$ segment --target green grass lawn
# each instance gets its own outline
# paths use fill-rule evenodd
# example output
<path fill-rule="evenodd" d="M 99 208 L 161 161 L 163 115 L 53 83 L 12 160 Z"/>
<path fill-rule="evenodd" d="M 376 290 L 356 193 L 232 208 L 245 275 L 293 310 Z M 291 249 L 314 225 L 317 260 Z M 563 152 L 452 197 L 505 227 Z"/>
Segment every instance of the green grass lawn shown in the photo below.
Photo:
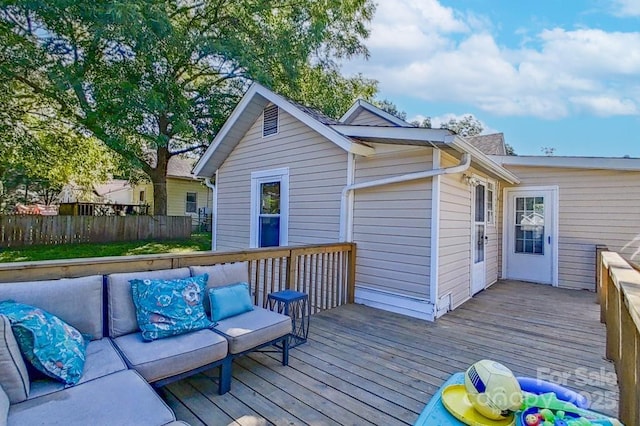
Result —
<path fill-rule="evenodd" d="M 166 253 L 184 253 L 196 251 L 205 251 L 211 249 L 211 235 L 200 233 L 192 235 L 190 239 L 186 240 L 162 241 L 147 241 L 104 243 L 103 244 L 91 243 L 55 245 L 44 245 L 14 248 L 0 248 L 0 263 L 13 262 L 33 261 L 90 257 L 117 256 Z"/>

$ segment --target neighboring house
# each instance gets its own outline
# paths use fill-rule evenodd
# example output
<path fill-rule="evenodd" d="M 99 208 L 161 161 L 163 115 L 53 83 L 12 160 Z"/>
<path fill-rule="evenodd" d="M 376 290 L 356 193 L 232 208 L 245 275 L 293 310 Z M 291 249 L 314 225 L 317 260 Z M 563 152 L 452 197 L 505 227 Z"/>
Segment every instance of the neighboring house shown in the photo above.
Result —
<path fill-rule="evenodd" d="M 197 179 L 191 172 L 194 164 L 194 160 L 175 157 L 171 157 L 168 164 L 167 175 L 167 216 L 192 216 L 195 223 L 203 212 L 211 215 L 212 192 L 201 179 Z M 65 186 L 58 197 L 58 202 L 65 203 L 84 202 L 118 204 L 129 204 L 150 205 L 149 213 L 153 215 L 153 187 L 151 183 L 143 182 L 133 185 L 125 180 L 113 179 L 103 184 L 96 185 L 93 191 L 87 191 L 75 185 L 70 184 Z"/>
<path fill-rule="evenodd" d="M 458 306 L 502 276 L 563 287 L 595 289 L 595 247 L 598 243 L 631 256 L 638 247 L 628 247 L 640 233 L 640 159 L 598 159 L 505 156 L 504 137 L 500 134 L 465 139 L 445 129 L 416 128 L 364 101 L 359 101 L 338 121 L 290 101 L 255 83 L 248 91 L 194 169 L 195 175 L 215 181 L 213 250 L 238 250 L 253 247 L 356 241 L 356 302 L 431 320 Z"/>

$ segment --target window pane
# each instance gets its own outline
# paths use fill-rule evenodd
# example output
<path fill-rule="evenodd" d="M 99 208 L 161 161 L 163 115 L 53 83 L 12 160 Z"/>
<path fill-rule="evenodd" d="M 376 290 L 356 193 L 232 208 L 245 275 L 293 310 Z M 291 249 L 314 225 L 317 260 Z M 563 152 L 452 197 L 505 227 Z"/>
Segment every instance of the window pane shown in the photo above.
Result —
<path fill-rule="evenodd" d="M 279 246 L 280 238 L 280 217 L 260 217 L 259 230 L 259 247 L 270 247 Z"/>
<path fill-rule="evenodd" d="M 280 182 L 261 183 L 261 199 L 260 214 L 280 214 Z"/>
<path fill-rule="evenodd" d="M 197 193 L 193 192 L 187 192 L 186 195 L 186 212 L 191 213 L 195 213 L 197 209 Z"/>
<path fill-rule="evenodd" d="M 484 233 L 485 235 L 484 225 L 476 225 L 476 244 L 475 259 L 475 263 L 478 263 L 484 261 Z"/>
<path fill-rule="evenodd" d="M 477 185 L 475 188 L 475 222 L 484 222 L 485 218 L 484 216 L 485 208 L 485 187 L 482 185 Z"/>

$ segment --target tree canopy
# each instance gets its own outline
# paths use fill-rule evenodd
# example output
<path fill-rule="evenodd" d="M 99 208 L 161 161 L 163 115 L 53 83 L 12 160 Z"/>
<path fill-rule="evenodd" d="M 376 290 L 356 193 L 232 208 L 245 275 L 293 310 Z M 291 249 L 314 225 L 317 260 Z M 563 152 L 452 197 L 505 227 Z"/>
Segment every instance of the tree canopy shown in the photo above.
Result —
<path fill-rule="evenodd" d="M 140 168 L 153 183 L 156 214 L 166 214 L 166 175 L 168 159 L 172 156 L 202 149 L 208 145 L 251 81 L 258 81 L 294 99 L 321 109 L 335 117 L 359 96 L 370 98 L 375 91 L 375 82 L 360 76 L 346 78 L 339 73 L 338 59 L 367 54 L 363 41 L 368 35 L 367 24 L 373 16 L 374 6 L 372 0 L 303 0 L 294 2 L 285 0 L 205 0 L 201 1 L 107 0 L 3 0 L 0 7 L 0 79 L 11 83 L 14 91 L 29 100 L 38 99 L 40 108 L 29 112 L 56 122 L 75 137 L 92 137 L 100 141 L 133 168 Z"/>

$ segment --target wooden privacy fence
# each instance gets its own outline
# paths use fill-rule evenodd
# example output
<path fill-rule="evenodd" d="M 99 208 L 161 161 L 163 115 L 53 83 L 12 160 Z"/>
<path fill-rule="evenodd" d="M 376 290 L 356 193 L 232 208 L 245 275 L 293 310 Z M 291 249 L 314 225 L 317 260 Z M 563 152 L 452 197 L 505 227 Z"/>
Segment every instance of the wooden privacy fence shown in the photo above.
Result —
<path fill-rule="evenodd" d="M 619 418 L 625 425 L 640 425 L 640 273 L 629 265 L 619 254 L 612 252 L 600 252 L 598 258 L 599 269 L 598 278 L 598 296 L 601 307 L 601 320 L 606 323 L 607 334 L 606 351 L 606 357 L 614 362 L 619 381 L 620 395 Z"/>
<path fill-rule="evenodd" d="M 0 247 L 18 247 L 41 244 L 49 245 L 77 243 L 128 241 L 158 239 L 185 239 L 190 237 L 191 231 L 191 217 L 187 216 L 42 216 L 30 215 L 26 216 L 6 215 L 0 217 Z"/>
<path fill-rule="evenodd" d="M 290 289 L 308 293 L 312 313 L 336 307 L 354 301 L 355 278 L 355 243 L 337 243 L 294 247 L 280 247 L 228 252 L 198 252 L 182 254 L 168 254 L 129 256 L 31 262 L 20 262 L 0 264 L 0 283 L 9 282 L 67 278 L 99 274 L 104 275 L 112 273 L 153 270 L 239 262 L 248 262 L 250 283 L 255 305 L 266 306 L 266 295 L 279 290 Z"/>

